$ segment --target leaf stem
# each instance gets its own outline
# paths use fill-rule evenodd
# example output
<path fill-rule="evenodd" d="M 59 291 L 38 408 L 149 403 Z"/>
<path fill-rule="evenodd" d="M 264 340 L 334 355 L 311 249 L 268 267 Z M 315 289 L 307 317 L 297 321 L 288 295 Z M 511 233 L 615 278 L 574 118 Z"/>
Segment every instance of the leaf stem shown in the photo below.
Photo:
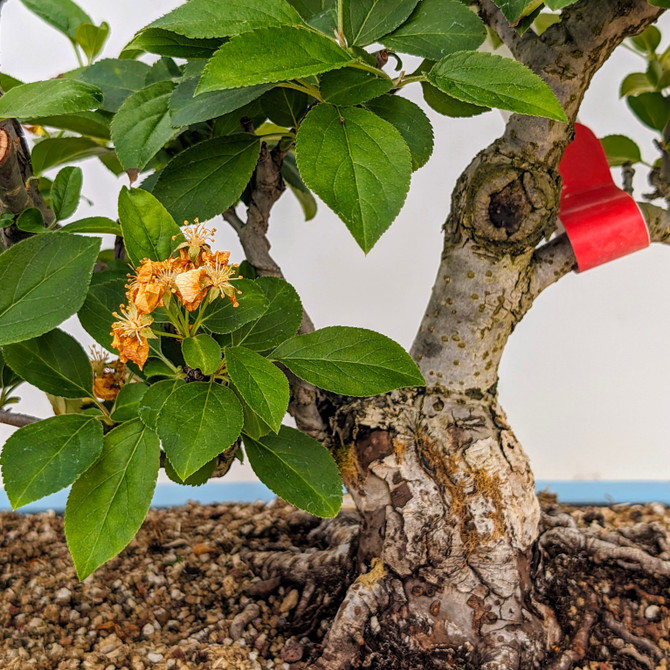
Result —
<path fill-rule="evenodd" d="M 344 0 L 337 0 L 337 8 L 338 30 L 338 37 L 342 40 L 344 40 L 344 7 L 343 9 Z"/>
<path fill-rule="evenodd" d="M 276 86 L 280 87 L 292 89 L 300 91 L 308 94 L 323 103 L 323 99 L 319 91 L 316 87 L 301 80 L 297 80 L 294 82 L 289 81 L 280 83 Z"/>
<path fill-rule="evenodd" d="M 399 88 L 405 85 L 413 83 L 424 82 L 428 81 L 425 75 L 412 75 L 407 77 L 401 76 L 395 81 L 395 88 Z"/>
<path fill-rule="evenodd" d="M 384 71 L 361 60 L 356 60 L 347 65 L 350 67 L 373 73 L 377 76 L 391 80 L 391 77 Z"/>

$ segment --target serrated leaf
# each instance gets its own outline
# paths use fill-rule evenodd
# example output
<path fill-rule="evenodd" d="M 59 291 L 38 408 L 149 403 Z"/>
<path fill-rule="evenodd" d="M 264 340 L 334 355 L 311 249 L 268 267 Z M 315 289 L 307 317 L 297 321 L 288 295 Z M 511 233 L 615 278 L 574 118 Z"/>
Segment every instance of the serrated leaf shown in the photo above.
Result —
<path fill-rule="evenodd" d="M 342 500 L 342 481 L 336 464 L 327 449 L 314 439 L 295 429 L 283 426 L 278 435 L 268 435 L 257 441 L 248 437 L 244 438 L 245 450 L 254 471 L 261 481 L 280 497 L 295 506 L 317 516 L 329 518 L 336 516 L 340 508 Z"/>
<path fill-rule="evenodd" d="M 433 150 L 433 131 L 432 126 L 428 118 L 418 105 L 398 95 L 386 95 L 370 101 L 365 105 L 368 109 L 393 125 L 400 133 L 410 149 L 412 161 L 412 169 L 416 170 L 424 165 L 429 159 Z"/>
<path fill-rule="evenodd" d="M 622 135 L 610 135 L 601 139 L 601 143 L 605 152 L 608 162 L 610 166 L 618 166 L 629 163 L 634 164 L 642 161 L 640 149 L 637 144 L 631 139 Z"/>
<path fill-rule="evenodd" d="M 63 78 L 24 84 L 13 88 L 5 93 L 0 99 L 0 118 L 21 118 L 67 114 L 84 111 L 98 107 L 102 100 L 102 94 L 99 89 L 86 83 L 71 79 Z"/>
<path fill-rule="evenodd" d="M 109 140 L 109 125 L 110 121 L 106 112 L 96 111 L 88 111 L 71 114 L 32 117 L 25 119 L 20 119 L 22 123 L 66 130 L 96 138 L 105 140 Z"/>
<path fill-rule="evenodd" d="M 247 279 L 240 279 L 235 282 L 235 286 L 241 293 L 238 297 L 239 306 L 235 308 L 228 299 L 218 298 L 208 306 L 201 324 L 210 331 L 219 334 L 230 333 L 250 322 L 255 320 L 265 313 L 269 306 L 269 302 L 262 289 L 257 282 Z"/>
<path fill-rule="evenodd" d="M 92 23 L 90 16 L 71 0 L 21 0 L 25 7 L 31 11 L 53 27 L 72 39 L 76 37 L 76 31 L 79 26 L 84 23 Z"/>
<path fill-rule="evenodd" d="M 223 115 L 239 109 L 259 97 L 272 86 L 270 85 L 263 85 L 205 93 L 195 96 L 195 92 L 199 81 L 199 77 L 193 77 L 184 80 L 176 87 L 170 99 L 170 106 L 172 123 L 176 127 L 185 126 L 206 121 Z"/>
<path fill-rule="evenodd" d="M 627 97 L 626 102 L 630 108 L 641 122 L 651 128 L 662 132 L 666 126 L 670 121 L 670 101 L 660 93 L 654 92 L 650 92 L 634 96 Z"/>
<path fill-rule="evenodd" d="M 398 51 L 433 60 L 439 60 L 449 54 L 463 50 L 473 50 L 479 48 L 486 36 L 486 30 L 480 18 L 465 5 L 457 0 L 421 0 L 409 19 L 395 31 L 381 39 L 384 45 Z"/>
<path fill-rule="evenodd" d="M 166 455 L 180 478 L 186 479 L 232 444 L 240 434 L 243 424 L 243 411 L 233 391 L 219 384 L 202 382 L 192 382 L 176 389 L 168 398 L 160 411 L 157 422 L 158 430 Z"/>
<path fill-rule="evenodd" d="M 290 128 L 292 127 L 297 128 L 308 107 L 310 100 L 314 101 L 304 93 L 293 89 L 289 89 L 282 87 L 275 87 L 263 95 L 260 101 L 261 107 L 267 116 L 273 123 Z"/>
<path fill-rule="evenodd" d="M 73 484 L 67 503 L 65 514 L 65 531 L 68 547 L 73 558 L 79 579 L 84 579 L 98 567 L 119 553 L 132 539 L 143 522 L 151 502 L 160 464 L 160 447 L 157 435 L 137 419 L 119 426 L 105 435 L 101 457 Z"/>
<path fill-rule="evenodd" d="M 16 226 L 20 231 L 36 234 L 47 232 L 42 214 L 39 209 L 32 207 L 23 211 L 18 217 L 16 222 Z"/>
<path fill-rule="evenodd" d="M 335 105 L 357 105 L 387 93 L 393 87 L 390 79 L 377 76 L 373 73 L 355 68 L 343 68 L 338 70 L 324 73 L 320 80 L 320 88 L 321 94 L 325 101 Z"/>
<path fill-rule="evenodd" d="M 168 459 L 165 463 L 165 473 L 170 480 L 180 485 L 193 486 L 200 486 L 206 483 L 214 472 L 218 463 L 218 458 L 214 458 L 203 466 L 192 475 L 184 480 L 181 479 L 172 466 Z"/>
<path fill-rule="evenodd" d="M 194 369 L 199 369 L 204 375 L 210 375 L 217 371 L 221 366 L 222 362 L 222 352 L 220 344 L 209 335 L 203 333 L 187 338 L 182 341 L 182 353 L 185 361 L 188 366 Z"/>
<path fill-rule="evenodd" d="M 172 58 L 166 57 L 162 57 L 153 63 L 145 81 L 146 86 L 162 81 L 172 80 L 175 82 L 182 78 L 182 71 Z"/>
<path fill-rule="evenodd" d="M 325 11 L 336 8 L 337 4 L 337 0 L 287 0 L 300 14 L 306 21 L 315 15 L 323 13 Z"/>
<path fill-rule="evenodd" d="M 137 418 L 142 399 L 149 387 L 143 383 L 127 383 L 120 389 L 109 417 L 114 421 L 120 423 Z"/>
<path fill-rule="evenodd" d="M 515 25 L 522 16 L 527 6 L 534 4 L 532 0 L 494 0 L 495 4 L 499 7 L 511 25 Z"/>
<path fill-rule="evenodd" d="M 353 57 L 332 40 L 309 29 L 288 27 L 280 27 L 266 30 L 258 30 L 235 37 L 221 47 L 212 58 L 206 67 L 198 88 L 199 93 L 214 90 L 228 89 L 306 77 L 341 67 L 352 61 Z"/>
<path fill-rule="evenodd" d="M 194 59 L 209 58 L 221 44 L 221 39 L 204 39 L 190 38 L 171 31 L 158 28 L 146 28 L 137 34 L 123 49 L 120 55 L 121 58 L 134 58 L 145 52 L 165 56 Z"/>
<path fill-rule="evenodd" d="M 109 34 L 109 23 L 103 22 L 99 27 L 91 23 L 83 23 L 78 26 L 75 32 L 75 40 L 81 47 L 90 63 L 100 52 Z"/>
<path fill-rule="evenodd" d="M 101 157 L 112 152 L 111 150 L 92 139 L 84 137 L 57 137 L 42 139 L 34 145 L 31 154 L 31 160 L 33 168 L 35 174 L 39 174 L 52 167 L 93 157 Z"/>
<path fill-rule="evenodd" d="M 124 169 L 143 169 L 147 164 L 165 144 L 179 133 L 179 129 L 173 127 L 170 116 L 169 103 L 175 85 L 170 81 L 158 81 L 130 95 L 123 103 L 111 123 L 111 136 L 121 163 Z"/>
<path fill-rule="evenodd" d="M 555 96 L 547 84 L 530 70 L 518 62 L 489 53 L 465 51 L 452 54 L 447 56 L 437 63 L 427 75 L 429 81 L 447 94 L 471 104 L 498 108 L 529 115 L 542 116 L 560 121 L 566 121 L 566 116 Z"/>
<path fill-rule="evenodd" d="M 104 217 L 88 217 L 63 225 L 60 230 L 61 232 L 78 233 L 109 234 L 117 236 L 121 236 L 122 232 L 119 224 L 111 219 Z"/>
<path fill-rule="evenodd" d="M 102 283 L 92 284 L 89 289 L 87 297 L 78 313 L 79 321 L 86 332 L 99 344 L 107 350 L 114 353 L 119 353 L 112 347 L 111 324 L 117 320 L 111 313 L 119 310 L 119 305 L 126 302 L 126 288 L 127 278 L 118 278 Z"/>
<path fill-rule="evenodd" d="M 422 82 L 422 89 L 425 101 L 434 110 L 441 114 L 452 117 L 471 117 L 491 110 L 489 107 L 484 107 L 461 101 L 446 94 L 428 82 Z"/>
<path fill-rule="evenodd" d="M 295 334 L 300 326 L 302 318 L 302 306 L 299 296 L 293 287 L 283 280 L 272 277 L 262 277 L 255 281 L 264 293 L 267 301 L 267 306 L 261 316 L 257 319 L 248 323 L 232 333 L 232 344 L 241 345 L 259 352 L 269 351 L 277 345 Z"/>
<path fill-rule="evenodd" d="M 77 79 L 95 86 L 102 91 L 103 97 L 101 109 L 113 112 L 118 111 L 122 104 L 131 94 L 141 90 L 145 85 L 146 76 L 150 71 L 150 66 L 139 61 L 119 59 L 104 59 L 83 69 L 77 74 Z"/>
<path fill-rule="evenodd" d="M 248 134 L 217 138 L 202 142 L 177 155 L 162 171 L 152 191 L 177 220 L 192 220 L 197 217 L 202 221 L 210 219 L 222 212 L 237 201 L 250 179 L 255 168 L 260 150 L 260 140 L 256 137 Z"/>
<path fill-rule="evenodd" d="M 138 413 L 140 418 L 147 426 L 153 430 L 157 430 L 157 421 L 159 413 L 163 405 L 172 392 L 180 386 L 184 385 L 185 381 L 178 379 L 169 379 L 152 384 L 142 397 Z"/>
<path fill-rule="evenodd" d="M 370 396 L 409 386 L 422 386 L 426 383 L 415 363 L 400 345 L 383 335 L 366 329 L 335 326 L 296 336 L 278 346 L 269 356 L 274 360 L 279 361 L 299 377 L 318 387 L 338 394 L 356 396 Z"/>
<path fill-rule="evenodd" d="M 4 346 L 3 350 L 5 359 L 8 365 L 27 382 L 48 393 L 61 397 L 72 398 L 92 397 L 93 374 L 90 362 L 84 350 L 74 338 L 61 330 L 55 329 L 36 338 Z"/>
<path fill-rule="evenodd" d="M 103 434 L 101 423 L 97 419 L 82 415 L 62 415 L 49 418 L 23 427 L 11 435 L 2 448 L 1 460 L 4 485 L 13 510 L 69 486 L 96 460 L 102 450 Z"/>
<path fill-rule="evenodd" d="M 123 187 L 119 194 L 118 205 L 119 219 L 123 234 L 126 251 L 130 261 L 136 268 L 144 258 L 157 261 L 165 260 L 173 250 L 183 239 L 180 228 L 170 214 L 155 196 L 141 189 L 128 189 Z"/>
<path fill-rule="evenodd" d="M 416 7 L 418 0 L 343 0 L 343 25 L 348 44 L 352 46 L 364 46 L 377 41 L 385 35 L 391 32 L 405 21 Z"/>
<path fill-rule="evenodd" d="M 320 104 L 311 110 L 305 118 L 297 135 L 296 156 L 300 173 L 306 185 L 339 215 L 366 254 L 390 225 L 401 209 L 408 191 L 412 166 L 409 148 L 396 128 L 370 111 L 358 108 L 339 108 L 326 104 Z"/>
<path fill-rule="evenodd" d="M 78 207 L 83 180 L 83 174 L 81 168 L 78 167 L 68 166 L 59 171 L 54 180 L 51 190 L 51 207 L 56 217 L 56 220 L 63 220 L 72 216 Z"/>
<path fill-rule="evenodd" d="M 231 380 L 244 400 L 255 414 L 259 416 L 274 432 L 278 432 L 287 410 L 289 399 L 289 385 L 285 374 L 265 358 L 257 353 L 244 347 L 229 347 L 225 351 L 226 368 Z"/>
<path fill-rule="evenodd" d="M 301 19 L 297 12 L 284 0 L 191 0 L 186 4 L 182 5 L 150 24 L 149 28 L 160 28 L 193 38 L 208 38 L 232 36 L 262 28 L 297 25 L 301 23 Z"/>
<path fill-rule="evenodd" d="M 54 233 L 45 233 L 24 240 L 0 254 L 0 346 L 35 337 L 51 330 L 76 312 L 84 302 L 101 240 Z"/>

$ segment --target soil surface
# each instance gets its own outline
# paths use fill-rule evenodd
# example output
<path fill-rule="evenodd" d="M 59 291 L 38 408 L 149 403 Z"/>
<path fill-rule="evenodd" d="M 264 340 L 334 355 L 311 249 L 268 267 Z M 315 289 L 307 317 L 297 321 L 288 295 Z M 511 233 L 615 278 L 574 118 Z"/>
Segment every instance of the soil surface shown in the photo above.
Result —
<path fill-rule="evenodd" d="M 243 557 L 246 550 L 309 551 L 308 534 L 320 521 L 281 502 L 267 504 L 218 504 L 151 510 L 140 532 L 127 549 L 84 581 L 78 582 L 64 541 L 62 517 L 52 512 L 34 514 L 0 513 L 0 666 L 3 670 L 99 668 L 103 670 L 198 669 L 252 670 L 268 668 L 298 670 L 316 654 L 343 591 L 335 595 L 329 608 L 302 607 L 300 586 L 263 583 L 249 571 Z M 595 566 L 583 557 L 560 554 L 543 566 L 550 587 L 544 598 L 558 607 L 564 630 L 576 631 L 595 593 L 600 604 L 596 623 L 590 628 L 585 658 L 573 667 L 592 670 L 670 668 L 670 580 L 648 578 L 615 566 Z M 639 547 L 642 529 L 649 527 L 647 551 L 670 560 L 670 547 L 659 546 L 660 528 L 670 538 L 670 513 L 660 504 L 573 508 L 561 506 L 582 527 L 597 531 L 601 536 L 633 530 Z M 543 495 L 543 508 L 557 507 L 553 498 Z"/>

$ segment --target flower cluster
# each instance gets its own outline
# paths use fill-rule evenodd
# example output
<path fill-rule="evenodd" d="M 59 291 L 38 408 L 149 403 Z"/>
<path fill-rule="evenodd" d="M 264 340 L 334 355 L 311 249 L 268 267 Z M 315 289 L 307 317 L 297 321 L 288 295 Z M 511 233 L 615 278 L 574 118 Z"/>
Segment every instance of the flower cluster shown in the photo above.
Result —
<path fill-rule="evenodd" d="M 185 239 L 165 261 L 143 260 L 126 286 L 128 304 L 120 306 L 121 315 L 113 313 L 118 320 L 112 324 L 113 347 L 120 351 L 119 358 L 124 362 L 131 360 L 142 369 L 149 353 L 149 339 L 156 337 L 151 328 L 153 321 L 151 314 L 157 307 L 163 307 L 168 317 L 183 338 L 192 334 L 188 314 L 200 308 L 204 309 L 218 297 L 227 297 L 234 306 L 238 305 L 236 294 L 240 292 L 230 282 L 241 277 L 236 276 L 238 265 L 229 265 L 229 252 L 213 251 L 207 242 L 213 241 L 214 229 L 207 229 L 196 220 L 194 226 L 183 230 Z"/>

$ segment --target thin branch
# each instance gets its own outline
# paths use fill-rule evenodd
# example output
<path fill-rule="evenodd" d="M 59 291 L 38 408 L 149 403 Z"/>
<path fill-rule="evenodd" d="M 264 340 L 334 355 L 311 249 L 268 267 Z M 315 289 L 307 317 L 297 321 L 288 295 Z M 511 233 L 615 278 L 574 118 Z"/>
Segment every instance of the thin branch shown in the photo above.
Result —
<path fill-rule="evenodd" d="M 501 41 L 505 44 L 515 57 L 531 42 L 538 40 L 537 35 L 531 30 L 526 31 L 522 36 L 516 30 L 509 22 L 500 9 L 492 0 L 478 0 L 476 3 L 479 9 L 479 14 L 483 21 L 487 25 L 497 34 Z"/>
<path fill-rule="evenodd" d="M 42 419 L 32 416 L 5 410 L 0 410 L 0 423 L 6 424 L 11 426 L 22 427 L 39 421 Z"/>
<path fill-rule="evenodd" d="M 541 292 L 564 276 L 576 269 L 576 261 L 572 247 L 566 234 L 562 233 L 536 249 L 533 255 L 531 269 L 532 274 L 529 291 L 531 298 L 535 299 Z"/>
<path fill-rule="evenodd" d="M 237 214 L 233 206 L 222 212 L 222 216 L 226 222 L 228 222 L 238 235 L 240 235 L 244 227 L 244 223 Z"/>

